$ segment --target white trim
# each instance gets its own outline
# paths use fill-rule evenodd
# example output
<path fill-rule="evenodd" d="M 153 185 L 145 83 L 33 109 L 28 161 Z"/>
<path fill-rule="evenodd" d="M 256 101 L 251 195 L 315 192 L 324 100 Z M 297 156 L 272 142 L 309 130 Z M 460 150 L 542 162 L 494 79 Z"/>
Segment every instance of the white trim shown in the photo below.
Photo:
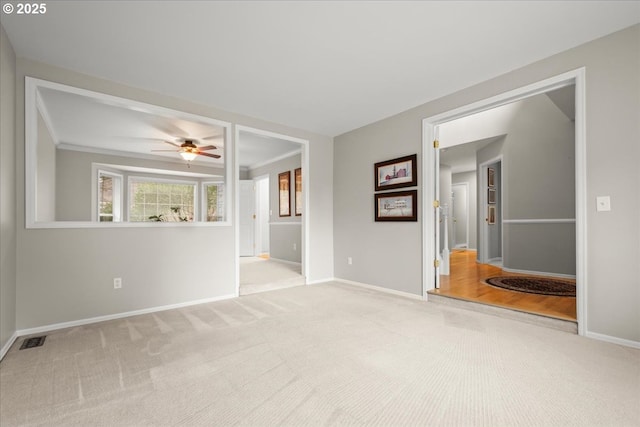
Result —
<path fill-rule="evenodd" d="M 300 222 L 269 222 L 269 225 L 293 225 L 300 226 L 303 224 Z"/>
<path fill-rule="evenodd" d="M 309 218 L 311 214 L 309 207 L 310 193 L 310 187 L 309 183 L 313 175 L 309 167 L 309 140 L 290 136 L 247 126 L 234 124 L 233 126 L 234 134 L 234 143 L 233 170 L 234 175 L 233 178 L 234 187 L 233 192 L 235 199 L 235 214 L 233 215 L 235 227 L 235 256 L 236 270 L 235 274 L 236 292 L 239 297 L 240 293 L 239 262 L 239 206 L 238 193 L 239 174 L 240 168 L 238 158 L 238 151 L 237 142 L 240 138 L 240 132 L 246 132 L 273 138 L 281 139 L 301 144 L 301 165 L 305 178 L 303 181 L 303 214 L 301 218 L 302 230 L 302 253 L 301 255 L 302 259 L 301 272 L 306 281 L 310 274 L 309 270 L 310 264 L 310 249 L 309 245 L 310 227 L 310 223 Z"/>
<path fill-rule="evenodd" d="M 567 218 L 563 219 L 509 219 L 501 221 L 506 224 L 553 224 L 572 223 L 576 223 L 576 219 Z"/>
<path fill-rule="evenodd" d="M 557 273 L 546 272 L 534 271 L 518 269 L 507 268 L 502 265 L 502 270 L 507 272 L 514 273 L 525 274 L 527 275 L 544 276 L 562 278 L 571 279 L 575 279 L 576 275 Z"/>
<path fill-rule="evenodd" d="M 332 277 L 328 278 L 319 279 L 309 282 L 305 283 L 308 285 L 318 285 L 325 284 L 339 280 L 334 277 Z"/>
<path fill-rule="evenodd" d="M 553 77 L 448 111 L 423 119 L 423 132 L 422 151 L 424 172 L 421 185 L 425 193 L 422 205 L 424 221 L 423 230 L 423 294 L 426 298 L 428 290 L 434 289 L 435 277 L 435 269 L 433 265 L 434 247 L 431 237 L 435 235 L 435 225 L 432 204 L 434 190 L 431 185 L 437 177 L 435 173 L 433 141 L 436 134 L 437 125 L 535 95 L 570 85 L 575 83 L 575 99 L 576 109 L 575 124 L 576 200 L 576 250 L 577 310 L 578 331 L 579 335 L 584 335 L 588 332 L 587 315 L 587 290 L 588 286 L 587 267 L 587 236 L 586 145 L 585 77 L 586 71 L 583 67 Z"/>
<path fill-rule="evenodd" d="M 37 181 L 37 123 L 39 88 L 45 88 L 93 98 L 106 104 L 156 115 L 204 123 L 224 128 L 225 137 L 224 152 L 225 182 L 230 182 L 231 178 L 230 148 L 232 148 L 231 137 L 231 123 L 208 117 L 189 113 L 169 108 L 110 95 L 31 77 L 25 75 L 25 225 L 27 229 L 58 228 L 121 228 L 147 226 L 140 223 L 116 222 L 66 221 L 48 222 L 38 222 L 36 209 Z M 231 218 L 230 199 L 225 199 L 225 222 L 191 222 L 186 226 L 206 226 L 204 227 L 231 225 L 227 218 Z M 152 227 L 165 226 L 158 223 L 150 223 Z"/>
<path fill-rule="evenodd" d="M 638 341 L 629 340 L 598 333 L 587 331 L 585 335 L 588 338 L 594 339 L 606 342 L 620 345 L 637 349 L 640 349 L 640 342 Z"/>
<path fill-rule="evenodd" d="M 154 307 L 109 315 L 100 316 L 72 321 L 53 324 L 20 330 L 16 331 L 18 336 L 22 336 L 58 330 L 61 329 L 74 327 L 101 322 L 146 314 L 191 306 L 201 304 L 215 302 L 234 298 L 235 294 L 230 294 L 217 297 L 207 298 L 187 302 Z"/>
<path fill-rule="evenodd" d="M 0 361 L 3 359 L 8 352 L 11 347 L 15 342 L 19 336 L 17 331 L 15 331 L 5 344 L 0 350 Z"/>
<path fill-rule="evenodd" d="M 345 279 L 338 278 L 334 278 L 333 281 L 365 288 L 381 292 L 395 295 L 416 300 L 423 300 L 423 297 L 420 295 L 391 289 L 374 285 L 366 284 L 361 282 L 353 281 Z"/>

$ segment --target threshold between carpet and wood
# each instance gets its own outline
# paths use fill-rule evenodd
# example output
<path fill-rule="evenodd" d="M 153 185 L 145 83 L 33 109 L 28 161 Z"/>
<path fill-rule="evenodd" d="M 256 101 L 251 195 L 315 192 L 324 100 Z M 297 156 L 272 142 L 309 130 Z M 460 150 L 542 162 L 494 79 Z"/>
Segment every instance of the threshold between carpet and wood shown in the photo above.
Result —
<path fill-rule="evenodd" d="M 225 425 L 278 426 L 321 425 L 453 425 L 531 426 L 552 425 L 639 425 L 640 413 L 638 408 L 640 351 L 546 328 L 334 282 L 311 286 L 300 286 L 50 332 L 43 346 L 19 351 L 21 339 L 16 342 L 0 364 L 0 426 L 25 425 L 171 425 L 200 426 Z"/>
<path fill-rule="evenodd" d="M 476 262 L 477 254 L 476 250 L 454 250 L 451 254 L 451 267 L 449 276 L 440 275 L 440 288 L 429 291 L 429 301 L 442 302 L 477 310 L 500 312 L 507 314 L 505 310 L 512 311 L 511 315 L 534 321 L 538 319 L 544 323 L 558 325 L 560 329 L 577 331 L 576 314 L 576 298 L 572 297 L 536 294 L 497 288 L 484 283 L 486 278 L 498 276 L 523 276 L 520 274 L 507 272 L 496 266 L 488 264 L 480 264 Z M 494 311 L 487 306 L 496 307 Z"/>

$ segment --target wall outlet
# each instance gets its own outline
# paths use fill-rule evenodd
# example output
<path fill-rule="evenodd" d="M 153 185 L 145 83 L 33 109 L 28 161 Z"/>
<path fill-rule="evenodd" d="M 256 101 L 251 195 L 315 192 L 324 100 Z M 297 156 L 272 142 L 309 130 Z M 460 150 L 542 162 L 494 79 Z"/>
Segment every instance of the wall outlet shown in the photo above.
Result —
<path fill-rule="evenodd" d="M 293 243 L 293 250 L 296 251 L 297 249 L 297 244 L 295 243 Z"/>
<path fill-rule="evenodd" d="M 114 278 L 113 281 L 113 285 L 114 289 L 120 289 L 122 286 L 122 278 Z"/>
<path fill-rule="evenodd" d="M 353 263 L 352 257 L 348 257 L 347 259 L 348 265 L 352 265 Z"/>
<path fill-rule="evenodd" d="M 611 211 L 611 205 L 610 196 L 599 196 L 597 197 L 596 198 L 596 205 L 597 211 L 601 212 L 604 211 Z"/>

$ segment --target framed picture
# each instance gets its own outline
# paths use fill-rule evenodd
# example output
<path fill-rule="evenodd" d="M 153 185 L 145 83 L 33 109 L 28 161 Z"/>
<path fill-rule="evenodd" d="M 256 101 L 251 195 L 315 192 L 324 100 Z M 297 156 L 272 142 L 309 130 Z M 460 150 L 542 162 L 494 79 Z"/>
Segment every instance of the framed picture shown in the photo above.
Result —
<path fill-rule="evenodd" d="M 375 213 L 375 221 L 417 221 L 417 190 L 374 194 L 375 203 L 374 207 Z"/>
<path fill-rule="evenodd" d="M 378 191 L 396 188 L 417 186 L 417 172 L 416 168 L 417 158 L 417 154 L 416 154 L 377 163 L 374 166 L 375 190 Z"/>
<path fill-rule="evenodd" d="M 489 188 L 488 191 L 488 199 L 487 199 L 489 204 L 495 204 L 496 202 L 496 189 L 494 188 Z"/>
<path fill-rule="evenodd" d="M 294 172 L 295 199 L 295 216 L 301 216 L 302 214 L 303 201 L 302 198 L 302 168 L 297 168 Z"/>
<path fill-rule="evenodd" d="M 291 172 L 289 171 L 280 173 L 278 176 L 279 194 L 279 216 L 282 217 L 291 216 L 290 205 L 290 180 Z"/>
<path fill-rule="evenodd" d="M 495 169 L 493 168 L 488 168 L 488 186 L 491 187 L 495 187 Z"/>
<path fill-rule="evenodd" d="M 496 210 L 494 205 L 490 205 L 489 207 L 488 205 L 488 224 L 492 225 L 495 224 L 496 220 Z"/>

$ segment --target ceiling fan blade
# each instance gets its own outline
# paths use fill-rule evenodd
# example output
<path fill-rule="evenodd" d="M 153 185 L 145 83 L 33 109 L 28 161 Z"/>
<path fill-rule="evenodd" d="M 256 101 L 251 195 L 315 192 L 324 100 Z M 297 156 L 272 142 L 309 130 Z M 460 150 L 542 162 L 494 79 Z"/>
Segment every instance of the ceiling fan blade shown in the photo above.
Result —
<path fill-rule="evenodd" d="M 215 158 L 217 159 L 221 157 L 220 155 L 207 153 L 201 152 L 200 151 L 199 155 L 208 157 Z"/>
<path fill-rule="evenodd" d="M 179 152 L 179 150 L 151 150 L 151 152 Z"/>
<path fill-rule="evenodd" d="M 162 141 L 166 143 L 174 146 L 180 148 L 180 145 L 177 144 L 169 141 L 163 140 L 165 141 Z"/>
<path fill-rule="evenodd" d="M 216 149 L 219 147 L 212 145 L 208 145 L 206 146 L 202 146 L 198 147 L 199 150 L 204 151 Z"/>

